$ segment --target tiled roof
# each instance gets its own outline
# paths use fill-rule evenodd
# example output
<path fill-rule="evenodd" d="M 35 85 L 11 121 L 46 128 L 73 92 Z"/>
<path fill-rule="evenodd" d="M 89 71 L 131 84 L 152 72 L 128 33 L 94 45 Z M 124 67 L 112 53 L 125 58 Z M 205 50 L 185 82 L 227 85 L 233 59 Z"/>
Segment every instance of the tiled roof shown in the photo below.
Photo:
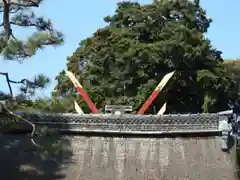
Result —
<path fill-rule="evenodd" d="M 122 133 L 151 134 L 174 133 L 187 133 L 204 132 L 208 132 L 219 131 L 219 121 L 226 116 L 221 116 L 218 114 L 192 114 L 170 115 L 159 116 L 155 115 L 102 115 L 84 115 L 84 116 L 76 114 L 40 114 L 27 114 L 23 115 L 24 117 L 37 125 L 43 125 L 47 126 L 51 128 L 57 128 L 61 130 L 71 131 L 88 132 L 109 132 Z M 9 117 L 4 117 L 5 120 L 9 119 Z"/>

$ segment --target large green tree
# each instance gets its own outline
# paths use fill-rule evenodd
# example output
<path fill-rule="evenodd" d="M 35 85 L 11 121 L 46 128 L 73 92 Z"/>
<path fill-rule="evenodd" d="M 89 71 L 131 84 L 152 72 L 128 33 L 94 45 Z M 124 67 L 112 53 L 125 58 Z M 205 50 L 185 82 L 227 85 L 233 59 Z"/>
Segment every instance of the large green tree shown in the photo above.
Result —
<path fill-rule="evenodd" d="M 156 108 L 160 108 L 166 100 L 168 104 L 167 112 L 214 112 L 228 108 L 233 104 L 236 97 L 236 92 L 232 90 L 233 83 L 226 73 L 221 56 L 221 52 L 215 49 L 211 44 L 210 40 L 204 36 L 210 26 L 211 20 L 207 16 L 205 10 L 201 8 L 199 1 L 177 0 L 172 1 L 166 0 L 156 1 L 150 4 L 144 5 L 134 2 L 119 2 L 115 13 L 111 16 L 104 17 L 105 22 L 109 24 L 106 27 L 99 29 L 90 37 L 80 42 L 80 46 L 67 61 L 67 69 L 73 72 L 87 90 L 98 107 L 102 104 L 127 104 L 132 105 L 136 111 L 144 102 L 165 74 L 177 69 L 176 73 L 170 82 L 165 88 L 163 93 L 153 103 Z M 74 93 L 72 85 L 66 77 L 63 70 L 57 77 L 58 83 L 54 91 L 55 95 L 60 97 L 69 96 Z M 149 108 L 150 113 L 153 108 Z"/>

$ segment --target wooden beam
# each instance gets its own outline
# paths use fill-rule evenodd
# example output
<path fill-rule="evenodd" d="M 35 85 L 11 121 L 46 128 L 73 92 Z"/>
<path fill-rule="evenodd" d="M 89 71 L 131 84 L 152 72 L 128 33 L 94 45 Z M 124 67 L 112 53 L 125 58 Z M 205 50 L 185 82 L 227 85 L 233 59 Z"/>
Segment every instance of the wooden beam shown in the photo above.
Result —
<path fill-rule="evenodd" d="M 89 97 L 87 93 L 79 82 L 76 78 L 72 72 L 68 71 L 66 71 L 67 76 L 69 77 L 73 84 L 76 89 L 83 99 L 87 104 L 92 112 L 93 113 L 98 114 L 99 112 L 95 105 L 94 104 Z"/>
<path fill-rule="evenodd" d="M 162 90 L 169 80 L 173 75 L 175 72 L 174 70 L 173 72 L 166 74 L 158 85 L 147 100 L 140 109 L 137 113 L 138 114 L 144 114 L 145 112 L 155 99 L 157 97 L 161 90 Z"/>

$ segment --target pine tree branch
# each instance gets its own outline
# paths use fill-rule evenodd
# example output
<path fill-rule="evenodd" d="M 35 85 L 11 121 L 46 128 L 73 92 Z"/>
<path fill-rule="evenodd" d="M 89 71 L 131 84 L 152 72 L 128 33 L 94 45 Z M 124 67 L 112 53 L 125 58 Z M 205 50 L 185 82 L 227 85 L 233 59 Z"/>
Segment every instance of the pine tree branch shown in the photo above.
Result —
<path fill-rule="evenodd" d="M 41 0 L 23 0 L 18 2 L 17 0 L 2 0 L 0 6 L 1 4 L 0 10 L 3 14 L 2 24 L 0 22 L 0 27 L 3 27 L 3 31 L 1 34 L 1 53 L 9 59 L 30 57 L 35 54 L 38 49 L 45 45 L 49 45 L 60 44 L 63 40 L 60 32 L 54 31 L 54 28 L 52 26 L 51 21 L 46 21 L 42 18 L 36 18 L 34 13 L 28 14 L 24 14 L 25 11 L 21 11 L 27 9 L 28 11 L 28 7 L 38 7 Z M 40 77 L 32 82 L 27 79 L 23 79 L 19 81 L 11 80 L 8 73 L 4 72 L 0 72 L 0 76 L 1 75 L 5 76 L 8 87 L 11 94 L 6 96 L 6 101 L 0 103 L 0 107 L 3 111 L 0 112 L 1 113 L 7 113 L 18 118 L 32 126 L 31 141 L 33 145 L 39 147 L 43 147 L 35 143 L 34 138 L 35 131 L 36 129 L 35 124 L 11 111 L 8 105 L 12 102 L 19 102 L 18 99 L 13 97 L 13 92 L 11 84 L 23 84 L 20 90 L 25 94 L 32 94 L 36 88 L 43 88 L 46 83 L 46 78 Z M 23 42 L 17 39 L 14 35 L 12 31 L 12 24 L 21 27 L 36 27 L 38 32 L 33 34 L 28 40 L 27 42 Z M 13 17 L 9 15 L 15 13 Z M 46 30 L 48 32 L 42 32 Z"/>
<path fill-rule="evenodd" d="M 13 93 L 11 85 L 11 83 L 16 84 L 22 84 L 27 86 L 31 86 L 35 88 L 39 88 L 43 85 L 39 84 L 38 84 L 34 82 L 27 79 L 23 79 L 19 81 L 15 81 L 10 79 L 8 73 L 4 72 L 0 72 L 0 75 L 2 75 L 6 77 L 6 82 L 7 82 L 11 97 L 13 97 Z"/>
<path fill-rule="evenodd" d="M 10 82 L 10 81 L 8 73 L 0 72 L 0 75 L 2 75 L 6 77 L 6 79 L 10 93 L 11 97 L 13 97 L 13 93 L 12 88 Z"/>
<path fill-rule="evenodd" d="M 34 124 L 28 120 L 19 115 L 16 114 L 9 109 L 6 104 L 5 104 L 1 102 L 0 103 L 1 107 L 7 112 L 11 115 L 16 117 L 20 119 L 28 124 L 32 126 L 32 130 L 30 138 L 32 143 L 33 143 L 33 145 L 39 148 L 43 148 L 42 146 L 36 143 L 34 139 L 36 128 L 35 124 Z M 18 84 L 35 84 L 35 83 L 32 82 L 26 79 L 23 79 L 19 81 L 10 80 L 8 73 L 2 72 L 0 72 L 0 75 L 2 75 L 6 77 L 6 79 L 9 89 L 11 98 L 13 98 L 13 93 L 11 85 L 11 83 Z M 36 85 L 37 87 L 41 87 L 40 86 L 36 84 Z"/>
<path fill-rule="evenodd" d="M 36 23 L 28 22 L 27 24 L 12 22 L 11 20 L 10 24 L 13 25 L 23 27 L 35 27 L 41 29 L 43 28 L 43 27 L 42 27 Z M 52 30 L 51 28 L 46 26 L 45 28 L 44 26 L 44 30 L 45 29 L 49 31 L 53 31 Z"/>
<path fill-rule="evenodd" d="M 57 45 L 62 44 L 63 40 L 62 34 L 54 30 L 54 29 L 50 20 L 46 21 L 41 17 L 35 17 L 34 13 L 30 14 L 26 14 L 23 10 L 19 13 L 15 13 L 14 16 L 10 18 L 11 11 L 15 8 L 15 12 L 25 8 L 24 5 L 26 5 L 26 1 L 22 2 L 19 2 L 19 4 L 15 1 L 2 0 L 3 21 L 0 25 L 0 27 L 3 27 L 3 33 L 1 33 L 1 49 L 3 56 L 7 59 L 19 59 L 28 58 L 34 55 L 37 51 L 37 50 L 49 45 Z M 13 25 L 20 27 L 35 27 L 38 31 L 32 35 L 26 42 L 21 41 L 13 35 L 12 26 Z M 27 2 L 28 5 L 39 4 L 41 0 L 32 0 Z M 13 3 L 20 6 L 12 6 Z"/>
<path fill-rule="evenodd" d="M 36 128 L 35 124 L 34 124 L 28 120 L 19 115 L 16 114 L 9 109 L 7 107 L 5 104 L 0 103 L 3 107 L 9 114 L 18 118 L 30 125 L 32 126 L 32 131 L 30 137 L 31 141 L 33 144 L 35 146 L 39 148 L 43 148 L 42 146 L 36 143 L 34 139 Z"/>
<path fill-rule="evenodd" d="M 39 7 L 39 3 L 40 4 L 42 0 L 7 0 L 8 4 L 12 5 L 10 6 L 14 8 L 17 7 L 21 7 L 25 8 L 32 7 Z M 1 6 L 4 2 L 3 1 L 5 0 L 0 0 L 0 4 Z"/>
<path fill-rule="evenodd" d="M 10 2 L 10 5 L 14 6 L 29 7 L 39 7 L 39 2 L 40 4 L 41 0 L 24 0 L 25 4 L 24 3 L 14 2 Z"/>

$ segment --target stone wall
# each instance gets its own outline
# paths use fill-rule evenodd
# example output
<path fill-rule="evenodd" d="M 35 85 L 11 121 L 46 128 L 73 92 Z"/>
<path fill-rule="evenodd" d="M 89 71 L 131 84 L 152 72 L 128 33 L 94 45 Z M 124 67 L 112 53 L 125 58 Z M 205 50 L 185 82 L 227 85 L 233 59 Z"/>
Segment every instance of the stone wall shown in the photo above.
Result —
<path fill-rule="evenodd" d="M 161 137 L 157 138 L 151 137 L 135 137 L 131 136 L 127 137 L 99 136 L 66 135 L 59 137 L 55 136 L 51 136 L 40 142 L 46 147 L 57 141 L 61 141 L 64 145 L 63 151 L 55 157 L 50 155 L 42 156 L 43 149 L 41 153 L 32 146 L 28 137 L 24 135 L 2 135 L 0 138 L 0 180 L 50 180 L 54 179 L 65 180 L 144 180 L 223 180 L 237 180 L 234 149 L 231 153 L 222 152 L 221 147 L 221 137 L 217 136 L 193 137 Z"/>

